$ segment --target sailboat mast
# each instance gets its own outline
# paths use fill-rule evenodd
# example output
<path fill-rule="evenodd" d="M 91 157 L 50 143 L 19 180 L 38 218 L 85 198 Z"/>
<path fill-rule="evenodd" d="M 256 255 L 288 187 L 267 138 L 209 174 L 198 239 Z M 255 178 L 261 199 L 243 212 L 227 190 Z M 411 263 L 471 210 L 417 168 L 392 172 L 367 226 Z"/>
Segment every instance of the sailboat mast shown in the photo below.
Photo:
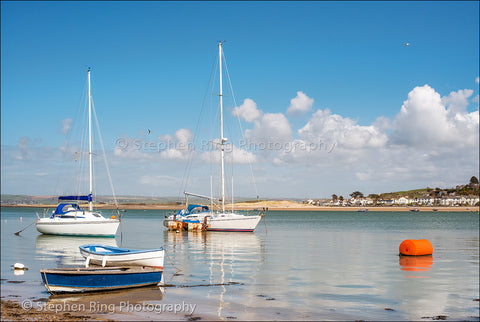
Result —
<path fill-rule="evenodd" d="M 93 179 L 92 158 L 92 145 L 91 124 L 91 92 L 90 71 L 90 67 L 88 70 L 88 105 L 89 127 L 89 211 L 93 211 L 92 197 L 93 191 Z"/>
<path fill-rule="evenodd" d="M 219 97 L 220 95 L 220 128 L 221 134 L 220 132 L 221 140 L 221 175 L 222 195 L 222 212 L 225 213 L 225 190 L 224 167 L 224 144 L 226 140 L 223 135 L 223 104 L 222 71 L 222 44 L 223 43 L 219 42 L 219 74 L 220 92 Z"/>

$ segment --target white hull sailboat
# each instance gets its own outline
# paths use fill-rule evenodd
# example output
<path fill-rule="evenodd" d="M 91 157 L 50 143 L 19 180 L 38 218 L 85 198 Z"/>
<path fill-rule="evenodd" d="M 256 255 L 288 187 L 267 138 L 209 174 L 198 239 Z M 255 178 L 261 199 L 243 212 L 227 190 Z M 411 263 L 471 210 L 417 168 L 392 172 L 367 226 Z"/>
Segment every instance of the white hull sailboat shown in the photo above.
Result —
<path fill-rule="evenodd" d="M 53 235 L 88 236 L 114 237 L 121 221 L 115 216 L 108 218 L 103 217 L 99 212 L 93 210 L 93 180 L 92 153 L 91 111 L 90 67 L 88 70 L 88 105 L 89 139 L 89 195 L 61 196 L 58 199 L 60 203 L 49 218 L 39 218 L 36 222 L 36 227 L 39 232 L 44 234 Z M 80 208 L 77 201 L 88 201 L 88 210 Z"/>
<path fill-rule="evenodd" d="M 169 227 L 169 223 L 174 221 L 186 223 L 198 223 L 203 225 L 203 230 L 212 231 L 220 231 L 253 232 L 257 226 L 264 214 L 258 215 L 247 215 L 235 213 L 234 211 L 228 212 L 225 209 L 225 171 L 224 167 L 225 161 L 225 145 L 228 140 L 224 137 L 223 118 L 223 97 L 222 74 L 222 41 L 218 43 L 219 56 L 219 82 L 220 92 L 219 96 L 220 102 L 220 144 L 219 142 L 221 157 L 221 211 L 213 211 L 206 206 L 194 205 L 188 205 L 188 196 L 187 199 L 187 208 L 174 215 L 166 216 L 164 223 L 165 227 Z M 191 193 L 185 192 L 186 196 L 190 195 L 202 198 L 213 200 L 213 198 Z M 188 229 L 186 224 L 183 227 Z"/>
<path fill-rule="evenodd" d="M 119 219 L 110 219 L 102 217 L 98 219 L 89 218 L 76 218 L 78 219 L 57 217 L 49 218 L 42 218 L 36 221 L 36 226 L 38 231 L 43 234 L 52 235 L 77 236 L 84 236 L 115 237 L 119 224 Z M 101 216 L 100 213 L 86 212 L 86 216 L 90 217 Z"/>
<path fill-rule="evenodd" d="M 242 214 L 228 213 L 220 213 L 207 219 L 207 231 L 232 231 L 247 232 L 251 232 L 255 229 L 262 217 L 263 216 L 258 215 L 254 216 L 247 216 Z"/>

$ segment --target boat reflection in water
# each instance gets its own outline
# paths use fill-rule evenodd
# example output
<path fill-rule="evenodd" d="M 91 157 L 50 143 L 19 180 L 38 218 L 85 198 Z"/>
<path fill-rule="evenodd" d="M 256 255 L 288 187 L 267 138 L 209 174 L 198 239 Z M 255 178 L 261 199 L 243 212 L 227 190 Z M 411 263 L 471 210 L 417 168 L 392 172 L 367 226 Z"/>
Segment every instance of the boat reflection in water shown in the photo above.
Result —
<path fill-rule="evenodd" d="M 431 267 L 433 264 L 433 259 L 432 255 L 413 256 L 409 256 L 399 255 L 399 264 L 402 271 L 415 272 L 410 275 L 406 275 L 406 277 L 411 278 L 428 278 L 430 277 L 427 272 L 429 272 Z"/>
<path fill-rule="evenodd" d="M 175 297 L 192 296 L 198 293 L 198 298 L 203 298 L 204 303 L 199 303 L 198 308 L 206 310 L 207 318 L 224 320 L 243 309 L 242 304 L 245 299 L 240 294 L 239 288 L 243 288 L 243 285 L 257 285 L 256 273 L 265 262 L 265 252 L 263 243 L 255 233 L 243 233 L 192 231 L 186 232 L 164 231 L 165 243 L 170 250 L 169 254 L 176 266 L 183 269 L 172 276 L 165 275 L 165 284 L 182 284 L 189 287 L 175 289 Z M 253 293 L 246 296 L 252 300 L 258 300 L 257 296 Z M 217 316 L 209 316 L 215 312 Z M 166 288 L 167 292 L 172 290 Z"/>
<path fill-rule="evenodd" d="M 79 250 L 79 246 L 86 244 L 95 243 L 118 247 L 115 238 L 89 237 L 62 236 L 48 235 L 39 235 L 36 240 L 36 245 L 37 253 L 53 257 L 56 257 L 57 267 L 76 265 L 82 265 L 85 261 Z"/>
<path fill-rule="evenodd" d="M 145 318 L 151 319 L 159 313 L 164 313 L 160 310 L 165 309 L 162 305 L 163 295 L 163 288 L 158 286 L 147 286 L 144 287 L 104 292 L 100 292 L 76 294 L 69 294 L 51 295 L 45 304 L 46 308 L 58 308 L 62 311 L 63 306 L 76 310 L 78 313 L 89 314 L 127 314 L 131 319 L 131 314 L 137 312 L 144 312 Z M 152 317 L 147 315 L 152 313 Z M 108 318 L 112 318 L 110 315 Z"/>
<path fill-rule="evenodd" d="M 175 248 L 181 248 L 186 245 L 192 249 L 200 249 L 204 250 L 207 248 L 228 250 L 235 253 L 242 253 L 245 251 L 258 251 L 260 246 L 260 239 L 253 233 L 249 232 L 234 234 L 227 232 L 183 231 L 182 232 L 170 231 L 165 231 L 165 244 L 168 244 Z"/>

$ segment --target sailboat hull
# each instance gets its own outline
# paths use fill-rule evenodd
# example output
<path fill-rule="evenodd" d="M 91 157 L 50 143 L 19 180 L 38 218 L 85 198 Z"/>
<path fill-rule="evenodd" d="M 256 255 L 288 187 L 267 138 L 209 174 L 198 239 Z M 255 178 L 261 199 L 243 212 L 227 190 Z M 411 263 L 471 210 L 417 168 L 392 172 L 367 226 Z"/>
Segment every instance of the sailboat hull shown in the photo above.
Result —
<path fill-rule="evenodd" d="M 210 218 L 207 222 L 207 231 L 224 231 L 247 232 L 253 232 L 256 227 L 261 219 L 261 216 L 239 216 L 239 218 L 226 217 L 224 218 L 220 217 L 216 217 Z"/>
<path fill-rule="evenodd" d="M 92 236 L 111 237 L 115 237 L 119 224 L 119 220 L 110 219 L 90 221 L 75 219 L 63 219 L 59 220 L 47 218 L 37 220 L 36 225 L 37 230 L 41 233 L 49 235 L 81 236 Z"/>

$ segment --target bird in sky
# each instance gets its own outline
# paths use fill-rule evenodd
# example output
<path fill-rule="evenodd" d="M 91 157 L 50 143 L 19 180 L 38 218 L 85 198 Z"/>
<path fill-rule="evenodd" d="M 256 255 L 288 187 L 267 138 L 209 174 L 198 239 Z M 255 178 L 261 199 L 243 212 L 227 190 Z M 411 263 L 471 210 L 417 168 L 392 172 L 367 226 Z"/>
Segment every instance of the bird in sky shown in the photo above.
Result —
<path fill-rule="evenodd" d="M 406 47 L 410 45 L 409 43 L 404 43 L 405 48 Z"/>
<path fill-rule="evenodd" d="M 151 130 L 149 128 L 148 130 L 148 134 L 151 134 Z"/>

